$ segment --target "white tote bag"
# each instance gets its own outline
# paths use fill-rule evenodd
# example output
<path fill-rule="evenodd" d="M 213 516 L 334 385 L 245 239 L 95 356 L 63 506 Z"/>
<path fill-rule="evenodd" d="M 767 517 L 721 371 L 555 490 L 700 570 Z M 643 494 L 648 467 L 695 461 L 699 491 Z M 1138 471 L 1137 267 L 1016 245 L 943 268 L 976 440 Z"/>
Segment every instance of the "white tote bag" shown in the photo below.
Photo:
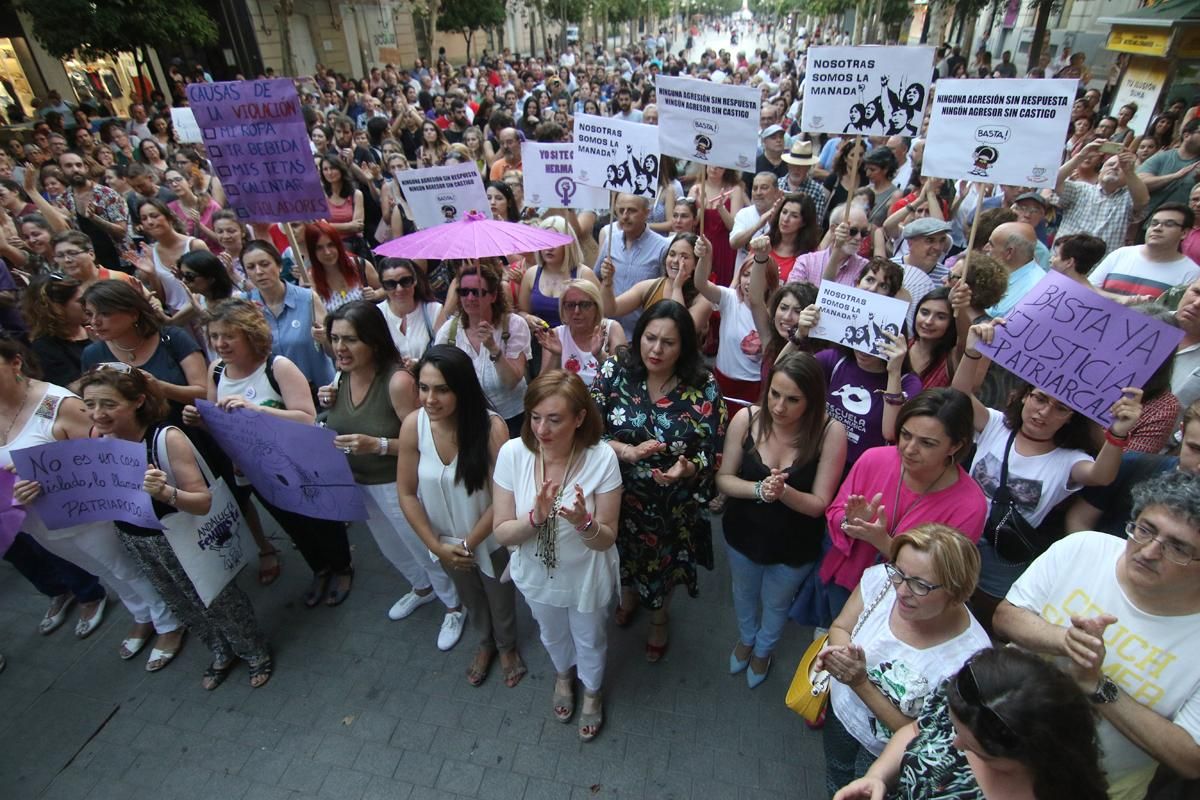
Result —
<path fill-rule="evenodd" d="M 161 520 L 166 538 L 200 598 L 207 608 L 246 564 L 247 545 L 242 514 L 235 497 L 223 478 L 215 478 L 204 459 L 192 444 L 192 451 L 208 485 L 212 498 L 209 512 L 202 516 L 180 511 L 166 515 Z M 173 485 L 177 485 L 170 465 L 164 433 L 169 429 L 164 427 L 156 433 L 154 445 L 159 465 Z"/>

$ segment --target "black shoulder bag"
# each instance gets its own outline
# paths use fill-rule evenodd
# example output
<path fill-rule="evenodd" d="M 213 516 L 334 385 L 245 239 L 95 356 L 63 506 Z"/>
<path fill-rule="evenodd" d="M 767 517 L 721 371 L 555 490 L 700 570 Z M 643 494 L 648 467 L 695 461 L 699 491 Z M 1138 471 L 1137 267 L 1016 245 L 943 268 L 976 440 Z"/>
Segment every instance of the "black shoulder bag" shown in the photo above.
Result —
<path fill-rule="evenodd" d="M 1022 515 L 1017 507 L 1008 484 L 1009 457 L 1018 431 L 1014 430 L 1009 437 L 1003 457 L 1000 482 L 992 498 L 990 510 L 985 526 L 983 539 L 993 545 L 1000 559 L 1011 564 L 1024 564 L 1030 562 L 1047 549 L 1053 543 L 1054 538 L 1030 524 Z"/>

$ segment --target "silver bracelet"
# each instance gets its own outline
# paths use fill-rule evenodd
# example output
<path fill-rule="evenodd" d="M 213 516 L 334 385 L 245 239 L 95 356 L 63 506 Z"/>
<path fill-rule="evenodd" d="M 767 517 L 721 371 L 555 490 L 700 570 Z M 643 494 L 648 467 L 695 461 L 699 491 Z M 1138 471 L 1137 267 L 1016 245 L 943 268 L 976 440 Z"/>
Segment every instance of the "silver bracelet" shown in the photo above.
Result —
<path fill-rule="evenodd" d="M 591 541 L 597 538 L 600 534 L 600 523 L 593 518 L 592 521 L 587 528 L 580 532 L 580 538 L 584 541 Z M 595 526 L 595 533 L 590 537 L 582 535 L 593 525 Z"/>
<path fill-rule="evenodd" d="M 382 456 L 388 453 L 389 442 L 387 437 L 381 436 L 379 439 L 379 445 L 378 454 Z"/>

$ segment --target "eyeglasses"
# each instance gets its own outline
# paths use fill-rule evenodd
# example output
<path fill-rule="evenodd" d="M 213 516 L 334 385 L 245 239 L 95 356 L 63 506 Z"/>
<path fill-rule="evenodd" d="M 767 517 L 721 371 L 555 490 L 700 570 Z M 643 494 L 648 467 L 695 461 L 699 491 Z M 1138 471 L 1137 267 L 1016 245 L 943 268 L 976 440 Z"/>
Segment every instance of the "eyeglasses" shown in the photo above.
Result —
<path fill-rule="evenodd" d="M 459 298 L 468 297 L 481 297 L 493 294 L 490 290 L 475 288 L 469 288 L 459 287 L 455 290 Z"/>
<path fill-rule="evenodd" d="M 1009 748 L 1016 748 L 1021 740 L 1000 714 L 984 702 L 973 669 L 972 664 L 969 660 L 958 674 L 955 681 L 955 687 L 962 700 L 967 704 L 980 710 L 978 722 L 983 738 L 995 741 Z"/>
<path fill-rule="evenodd" d="M 861 236 L 865 237 L 870 232 L 869 227 L 847 227 L 847 235 L 851 237 Z"/>
<path fill-rule="evenodd" d="M 178 176 L 166 178 L 166 182 L 169 184 L 183 183 L 185 180 L 182 176 Z"/>
<path fill-rule="evenodd" d="M 411 288 L 415 283 L 415 277 L 411 276 L 405 276 L 395 280 L 386 279 L 381 281 L 382 288 L 386 291 L 393 291 L 399 288 Z"/>
<path fill-rule="evenodd" d="M 1149 222 L 1148 228 L 1164 227 L 1165 228 L 1182 228 L 1183 224 L 1180 221 L 1172 220 L 1154 219 Z"/>
<path fill-rule="evenodd" d="M 56 252 L 54 257 L 58 260 L 70 261 L 89 252 L 90 251 L 78 250 L 70 251 Z"/>
<path fill-rule="evenodd" d="M 587 311 L 596 307 L 596 302 L 589 300 L 583 301 L 566 301 L 562 303 L 564 310 L 569 311 Z"/>
<path fill-rule="evenodd" d="M 1072 413 L 1072 409 L 1064 405 L 1041 391 L 1031 391 L 1027 396 L 1038 405 L 1043 406 L 1049 405 L 1051 411 L 1057 414 L 1068 414 Z"/>
<path fill-rule="evenodd" d="M 1150 529 L 1135 522 L 1131 521 L 1125 527 L 1126 535 L 1135 542 L 1141 545 L 1147 545 L 1154 541 L 1158 541 L 1164 556 L 1170 562 L 1180 566 L 1186 566 L 1197 559 L 1195 550 L 1192 546 L 1169 539 L 1163 538 L 1161 533 Z"/>
<path fill-rule="evenodd" d="M 885 563 L 885 570 L 889 579 L 894 586 L 906 585 L 912 594 L 921 597 L 926 596 L 935 589 L 942 588 L 943 584 L 931 584 L 919 578 L 907 576 L 894 563 Z"/>

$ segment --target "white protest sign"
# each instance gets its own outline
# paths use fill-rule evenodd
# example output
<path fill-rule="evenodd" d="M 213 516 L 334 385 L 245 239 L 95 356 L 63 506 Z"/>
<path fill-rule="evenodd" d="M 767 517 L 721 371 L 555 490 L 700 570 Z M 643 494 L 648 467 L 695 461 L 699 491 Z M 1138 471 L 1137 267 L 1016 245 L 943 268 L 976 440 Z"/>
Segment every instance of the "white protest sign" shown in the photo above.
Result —
<path fill-rule="evenodd" d="M 1171 64 L 1160 57 L 1134 56 L 1129 61 L 1111 106 L 1114 117 L 1125 106 L 1132 103 L 1138 108 L 1128 126 L 1135 134 L 1145 131 L 1150 123 L 1159 96 L 1166 81 Z"/>
<path fill-rule="evenodd" d="M 417 227 L 421 229 L 431 228 L 443 223 L 463 219 L 468 212 L 475 211 L 489 218 L 491 214 L 487 196 L 478 170 L 474 163 L 466 163 L 401 171 L 395 176 L 413 213 Z"/>
<path fill-rule="evenodd" d="M 629 122 L 614 118 L 580 114 L 574 120 L 574 139 L 577 147 L 575 178 L 579 183 L 603 189 L 654 198 L 658 191 L 659 159 L 658 130 L 656 126 Z"/>
<path fill-rule="evenodd" d="M 192 109 L 188 107 L 171 107 L 171 114 L 172 124 L 178 141 L 182 143 L 203 143 L 203 136 Z"/>
<path fill-rule="evenodd" d="M 813 47 L 808 50 L 803 99 L 801 128 L 804 132 L 860 135 L 919 135 L 932 80 L 934 65 L 933 47 L 915 46 L 858 46 L 854 47 Z"/>
<path fill-rule="evenodd" d="M 984 183 L 1036 187 L 1054 186 L 1063 158 L 1064 145 L 1078 81 L 1071 79 L 961 79 L 939 81 L 928 128 L 922 172 L 924 176 Z"/>
<path fill-rule="evenodd" d="M 882 358 L 880 348 L 890 341 L 884 334 L 900 335 L 904 325 L 909 303 L 887 296 L 826 280 L 821 283 L 816 302 L 820 312 L 817 325 L 809 332 L 809 336 L 822 339 Z"/>
<path fill-rule="evenodd" d="M 659 121 L 659 151 L 664 154 L 743 171 L 752 170 L 756 163 L 761 93 L 757 87 L 726 85 L 698 79 L 665 77 L 660 75 L 655 80 Z"/>
<path fill-rule="evenodd" d="M 527 204 L 536 207 L 587 209 L 605 209 L 610 204 L 607 191 L 578 183 L 574 175 L 576 151 L 576 145 L 572 143 L 544 143 L 526 142 L 521 145 L 524 195 Z"/>

